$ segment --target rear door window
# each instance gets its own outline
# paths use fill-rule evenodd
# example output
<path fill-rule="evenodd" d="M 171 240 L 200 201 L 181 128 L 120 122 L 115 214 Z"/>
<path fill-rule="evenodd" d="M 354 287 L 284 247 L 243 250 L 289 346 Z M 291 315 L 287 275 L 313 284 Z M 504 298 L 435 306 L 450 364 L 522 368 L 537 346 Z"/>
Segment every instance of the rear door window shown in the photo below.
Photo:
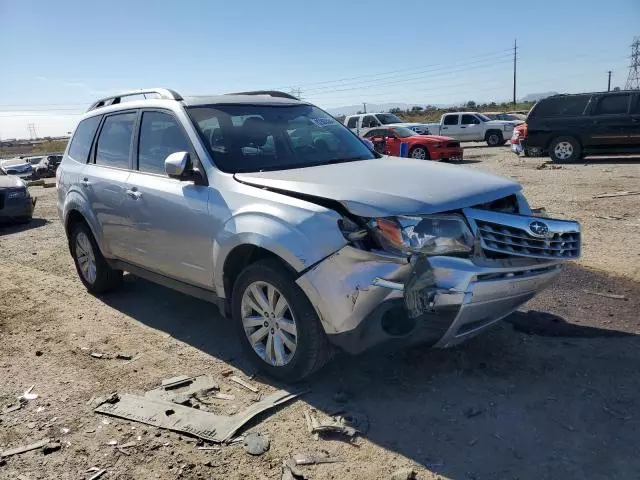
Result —
<path fill-rule="evenodd" d="M 458 125 L 458 123 L 459 115 L 455 114 L 451 115 L 445 115 L 443 123 L 445 125 Z"/>
<path fill-rule="evenodd" d="M 104 122 L 98 138 L 95 159 L 95 164 L 127 169 L 129 165 L 131 146 L 136 116 L 135 112 L 118 114 L 107 116 Z"/>
<path fill-rule="evenodd" d="M 69 147 L 68 156 L 75 161 L 82 163 L 86 163 L 96 131 L 103 116 L 99 115 L 81 121 L 77 127 Z"/>
<path fill-rule="evenodd" d="M 362 127 L 365 128 L 371 128 L 380 126 L 379 122 L 377 120 L 374 116 L 370 115 L 363 117 L 362 123 Z"/>
<path fill-rule="evenodd" d="M 347 127 L 351 129 L 353 129 L 357 128 L 357 125 L 358 117 L 352 117 L 348 120 L 347 125 Z"/>
<path fill-rule="evenodd" d="M 583 114 L 590 99 L 590 95 L 573 95 L 571 96 L 550 98 L 541 100 L 534 108 L 530 115 L 535 118 L 573 116 L 578 116 Z"/>
<path fill-rule="evenodd" d="M 462 115 L 461 124 L 465 125 L 478 124 L 481 122 L 473 115 L 468 114 L 464 114 Z"/>
<path fill-rule="evenodd" d="M 188 152 L 193 156 L 192 149 L 186 135 L 179 124 L 173 116 L 167 113 L 152 111 L 145 111 L 142 117 L 139 138 L 138 161 L 138 169 L 143 172 L 159 174 L 165 174 L 164 162 L 168 155 L 177 152 Z"/>
<path fill-rule="evenodd" d="M 629 94 L 620 94 L 618 95 L 607 95 L 600 98 L 594 112 L 595 115 L 603 115 L 626 114 L 628 109 L 628 106 L 631 95 Z"/>

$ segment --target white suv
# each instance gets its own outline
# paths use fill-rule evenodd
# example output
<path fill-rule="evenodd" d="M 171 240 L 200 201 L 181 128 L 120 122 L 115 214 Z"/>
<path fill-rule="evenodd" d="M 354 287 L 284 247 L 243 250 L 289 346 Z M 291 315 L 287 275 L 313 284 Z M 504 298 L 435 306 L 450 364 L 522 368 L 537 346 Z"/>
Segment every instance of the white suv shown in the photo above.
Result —
<path fill-rule="evenodd" d="M 476 335 L 520 306 L 552 281 L 563 262 L 580 256 L 580 234 L 577 222 L 535 218 L 515 182 L 463 167 L 403 158 L 387 158 L 372 151 L 354 134 L 321 109 L 280 92 L 248 92 L 239 94 L 186 98 L 171 90 L 154 89 L 125 93 L 97 101 L 81 119 L 57 172 L 58 209 L 69 239 L 69 247 L 80 278 L 90 292 L 101 293 L 120 286 L 123 270 L 215 303 L 223 315 L 232 318 L 244 350 L 257 365 L 278 379 L 297 380 L 311 373 L 329 360 L 333 345 L 354 353 L 388 340 L 448 347 Z"/>

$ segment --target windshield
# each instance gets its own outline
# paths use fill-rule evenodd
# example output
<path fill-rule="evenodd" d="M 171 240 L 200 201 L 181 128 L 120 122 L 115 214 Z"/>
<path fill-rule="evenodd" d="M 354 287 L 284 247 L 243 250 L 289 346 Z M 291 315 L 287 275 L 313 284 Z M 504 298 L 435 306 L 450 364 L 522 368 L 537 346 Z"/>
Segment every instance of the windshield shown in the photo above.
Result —
<path fill-rule="evenodd" d="M 396 123 L 403 123 L 403 120 L 393 114 L 386 113 L 384 114 L 376 114 L 376 116 L 380 122 L 384 125 L 386 125 Z"/>
<path fill-rule="evenodd" d="M 491 121 L 491 118 L 487 117 L 487 116 L 480 113 L 478 113 L 474 114 L 484 122 Z"/>
<path fill-rule="evenodd" d="M 405 127 L 392 127 L 391 130 L 395 133 L 401 138 L 405 138 L 414 136 L 418 135 L 417 133 L 410 129 Z"/>
<path fill-rule="evenodd" d="M 27 159 L 28 163 L 29 163 L 33 165 L 39 164 L 43 159 L 43 157 L 32 157 Z"/>
<path fill-rule="evenodd" d="M 376 155 L 355 135 L 331 116 L 318 108 L 310 105 L 277 106 L 269 105 L 212 105 L 187 108 L 188 112 L 217 167 L 226 172 L 232 173 L 290 169 L 349 161 L 375 159 Z"/>

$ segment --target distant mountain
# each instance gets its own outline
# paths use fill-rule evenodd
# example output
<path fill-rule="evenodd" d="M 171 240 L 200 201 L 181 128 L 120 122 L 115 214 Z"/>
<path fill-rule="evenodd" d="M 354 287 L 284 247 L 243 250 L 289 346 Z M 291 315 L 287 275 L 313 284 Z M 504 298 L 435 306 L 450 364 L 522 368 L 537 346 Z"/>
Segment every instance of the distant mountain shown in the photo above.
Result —
<path fill-rule="evenodd" d="M 529 94 L 521 98 L 522 103 L 523 102 L 535 102 L 542 99 L 553 95 L 557 95 L 558 93 L 559 92 L 555 92 L 551 92 L 535 93 Z"/>
<path fill-rule="evenodd" d="M 425 107 L 426 103 L 419 104 L 417 103 L 412 104 L 402 103 L 391 103 L 373 104 L 367 103 L 366 108 L 367 112 L 387 112 L 392 109 L 397 108 L 404 110 L 410 109 L 414 106 L 418 106 Z M 328 113 L 335 116 L 348 115 L 353 115 L 363 111 L 363 104 L 354 105 L 338 107 L 326 109 Z M 436 104 L 437 107 L 444 107 L 449 105 L 440 104 Z"/>

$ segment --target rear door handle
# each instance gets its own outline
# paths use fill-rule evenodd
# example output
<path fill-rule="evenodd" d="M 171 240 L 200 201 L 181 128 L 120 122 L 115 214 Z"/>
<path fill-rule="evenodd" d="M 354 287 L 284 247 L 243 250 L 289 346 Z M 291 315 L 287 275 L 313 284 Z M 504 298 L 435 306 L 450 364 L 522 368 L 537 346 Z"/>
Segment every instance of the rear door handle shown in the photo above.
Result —
<path fill-rule="evenodd" d="M 138 191 L 137 188 L 134 187 L 131 189 L 126 190 L 126 194 L 132 198 L 136 200 L 140 198 L 142 196 L 141 192 Z"/>
<path fill-rule="evenodd" d="M 460 128 L 467 128 L 467 127 L 463 125 L 464 126 L 460 126 Z"/>

